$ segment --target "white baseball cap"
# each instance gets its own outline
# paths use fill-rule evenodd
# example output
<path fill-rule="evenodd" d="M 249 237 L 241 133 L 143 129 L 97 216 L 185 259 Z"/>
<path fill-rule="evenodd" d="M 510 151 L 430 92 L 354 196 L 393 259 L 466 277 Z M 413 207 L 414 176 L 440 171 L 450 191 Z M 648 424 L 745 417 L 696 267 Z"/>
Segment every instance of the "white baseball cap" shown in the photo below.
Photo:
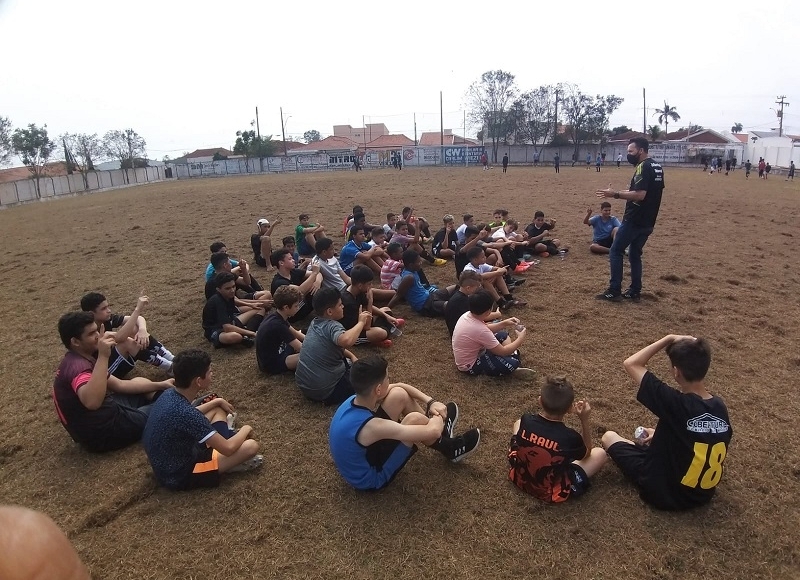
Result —
<path fill-rule="evenodd" d="M 265 219 L 266 218 L 262 218 L 257 221 L 257 226 L 261 227 L 262 226 L 269 226 L 270 224 L 269 220 Z"/>

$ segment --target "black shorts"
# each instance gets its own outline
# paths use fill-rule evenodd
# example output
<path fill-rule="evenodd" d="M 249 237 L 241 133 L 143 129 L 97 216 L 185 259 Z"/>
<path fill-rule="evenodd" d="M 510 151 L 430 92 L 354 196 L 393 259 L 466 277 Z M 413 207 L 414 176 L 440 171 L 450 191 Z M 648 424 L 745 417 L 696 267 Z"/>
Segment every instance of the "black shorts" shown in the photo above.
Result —
<path fill-rule="evenodd" d="M 111 393 L 111 397 L 118 406 L 118 413 L 114 420 L 95 440 L 82 442 L 83 447 L 92 452 L 106 452 L 121 449 L 139 441 L 143 432 L 151 406 L 150 402 L 145 395 L 131 395 L 116 393 Z"/>
<path fill-rule="evenodd" d="M 257 265 L 263 267 L 267 267 L 267 263 L 265 259 L 259 255 L 260 256 L 254 256 L 254 260 Z"/>
<path fill-rule="evenodd" d="M 120 354 L 115 345 L 111 350 L 108 365 L 108 375 L 112 375 L 117 378 L 122 379 L 133 370 L 135 363 L 135 359 L 131 357 L 125 357 Z"/>
<path fill-rule="evenodd" d="M 439 288 L 429 295 L 420 312 L 422 314 L 429 317 L 443 316 L 446 303 L 450 298 L 450 294 L 446 288 Z"/>
<path fill-rule="evenodd" d="M 327 398 L 322 401 L 326 406 L 338 406 L 350 397 L 355 394 L 355 392 L 350 382 L 350 367 L 349 360 L 346 364 L 346 368 L 345 372 L 339 380 L 332 391 Z"/>
<path fill-rule="evenodd" d="M 202 488 L 214 488 L 219 486 L 220 482 L 220 475 L 218 461 L 219 453 L 209 448 L 204 448 L 199 456 L 192 472 L 177 489 L 180 490 L 186 490 Z"/>
<path fill-rule="evenodd" d="M 366 450 L 366 458 L 370 466 L 374 468 L 378 471 L 383 471 L 385 467 L 390 470 L 391 474 L 388 480 L 384 483 L 383 487 L 388 486 L 418 449 L 416 445 L 411 446 L 410 448 L 400 441 L 391 439 L 384 439 L 376 442 L 368 446 Z M 387 414 L 383 408 L 379 406 L 378 410 L 375 412 L 375 416 L 382 419 L 390 420 L 394 420 Z"/>
<path fill-rule="evenodd" d="M 272 356 L 268 359 L 264 360 L 264 366 L 259 370 L 271 374 L 281 374 L 289 371 L 286 362 L 287 357 L 295 353 L 294 349 L 291 345 L 287 345 L 285 350 L 281 353 Z"/>
<path fill-rule="evenodd" d="M 610 249 L 613 242 L 613 236 L 609 236 L 596 241 L 592 243 L 594 243 L 606 248 Z"/>
<path fill-rule="evenodd" d="M 581 466 L 571 462 L 567 469 L 567 472 L 571 481 L 570 492 L 569 498 L 571 499 L 579 497 L 585 493 L 591 486 L 589 477 Z"/>
<path fill-rule="evenodd" d="M 642 473 L 647 450 L 642 447 L 622 441 L 618 441 L 612 445 L 606 450 L 608 455 L 620 469 L 626 477 L 638 485 Z"/>

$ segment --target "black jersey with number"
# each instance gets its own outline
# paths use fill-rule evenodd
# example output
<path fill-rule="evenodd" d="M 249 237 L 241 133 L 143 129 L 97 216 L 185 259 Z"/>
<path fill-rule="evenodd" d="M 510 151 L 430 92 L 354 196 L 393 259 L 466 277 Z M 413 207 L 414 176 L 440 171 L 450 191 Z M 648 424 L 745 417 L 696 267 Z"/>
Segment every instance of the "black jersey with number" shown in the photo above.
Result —
<path fill-rule="evenodd" d="M 661 509 L 680 510 L 704 504 L 711 499 L 723 474 L 723 463 L 733 434 L 726 405 L 719 397 L 704 399 L 695 394 L 681 392 L 669 386 L 648 371 L 643 378 L 636 398 L 659 418 L 651 444 L 648 448 L 639 483 L 643 500 Z"/>
<path fill-rule="evenodd" d="M 659 211 L 664 187 L 664 177 L 662 165 L 649 157 L 637 165 L 629 187 L 629 191 L 647 191 L 644 199 L 640 201 L 627 201 L 623 218 L 623 222 L 629 222 L 636 226 L 653 227 Z"/>
<path fill-rule="evenodd" d="M 572 489 L 572 483 L 570 464 L 585 457 L 587 452 L 582 436 L 576 431 L 568 427 L 561 421 L 554 421 L 546 419 L 540 415 L 524 414 L 521 419 L 519 429 L 511 440 L 508 458 L 510 465 L 509 478 L 521 489 L 543 501 L 550 502 L 562 502 L 568 499 Z"/>

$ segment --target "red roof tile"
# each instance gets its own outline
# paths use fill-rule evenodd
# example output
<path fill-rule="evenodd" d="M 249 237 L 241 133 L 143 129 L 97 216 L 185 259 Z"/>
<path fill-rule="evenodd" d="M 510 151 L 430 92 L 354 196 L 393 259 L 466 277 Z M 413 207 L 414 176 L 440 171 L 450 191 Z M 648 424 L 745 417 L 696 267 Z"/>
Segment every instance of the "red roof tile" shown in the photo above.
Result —
<path fill-rule="evenodd" d="M 349 150 L 356 150 L 359 145 L 346 137 L 330 136 L 318 141 L 299 145 L 288 150 L 296 152 L 313 151 Z"/>
<path fill-rule="evenodd" d="M 199 149 L 195 151 L 184 156 L 185 159 L 191 159 L 201 157 L 213 157 L 217 153 L 226 157 L 233 155 L 231 151 L 221 147 L 217 148 Z"/>
<path fill-rule="evenodd" d="M 367 143 L 366 147 L 367 149 L 382 148 L 388 148 L 414 146 L 415 145 L 414 141 L 402 134 L 398 134 L 396 135 L 382 135 Z"/>
<path fill-rule="evenodd" d="M 4 183 L 28 179 L 33 176 L 27 167 L 23 166 L 0 170 L 0 183 Z M 60 176 L 67 175 L 67 171 L 65 162 L 48 163 L 42 175 L 51 176 Z"/>

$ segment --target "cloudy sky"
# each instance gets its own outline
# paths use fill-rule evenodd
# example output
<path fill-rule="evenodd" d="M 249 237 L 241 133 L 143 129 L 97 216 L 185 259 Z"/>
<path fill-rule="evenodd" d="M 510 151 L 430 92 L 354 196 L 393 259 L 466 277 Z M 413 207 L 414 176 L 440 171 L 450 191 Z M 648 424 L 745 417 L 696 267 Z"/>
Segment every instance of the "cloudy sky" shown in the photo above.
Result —
<path fill-rule="evenodd" d="M 610 124 L 642 128 L 642 87 L 647 89 L 647 124 L 657 124 L 652 111 L 666 99 L 682 116 L 679 125 L 692 123 L 725 131 L 738 121 L 747 129 L 764 130 L 777 126 L 775 97 L 787 95 L 784 129 L 800 134 L 800 10 L 787 0 L 714 2 L 677 0 L 670 2 L 509 1 L 495 2 L 418 0 L 357 2 L 299 0 L 294 2 L 143 0 L 134 3 L 93 0 L 0 0 L 0 116 L 9 117 L 14 126 L 46 123 L 52 136 L 66 131 L 104 134 L 109 129 L 133 128 L 146 139 L 150 158 L 174 157 L 197 148 L 233 145 L 236 130 L 249 129 L 258 105 L 261 134 L 280 135 L 280 106 L 285 116 L 287 138 L 300 139 L 309 128 L 331 135 L 333 124 L 385 123 L 392 132 L 414 136 L 414 113 L 418 132 L 439 130 L 439 90 L 443 92 L 445 126 L 461 134 L 466 88 L 486 70 L 501 68 L 514 74 L 522 90 L 566 80 L 590 94 L 615 94 L 626 99 Z"/>

